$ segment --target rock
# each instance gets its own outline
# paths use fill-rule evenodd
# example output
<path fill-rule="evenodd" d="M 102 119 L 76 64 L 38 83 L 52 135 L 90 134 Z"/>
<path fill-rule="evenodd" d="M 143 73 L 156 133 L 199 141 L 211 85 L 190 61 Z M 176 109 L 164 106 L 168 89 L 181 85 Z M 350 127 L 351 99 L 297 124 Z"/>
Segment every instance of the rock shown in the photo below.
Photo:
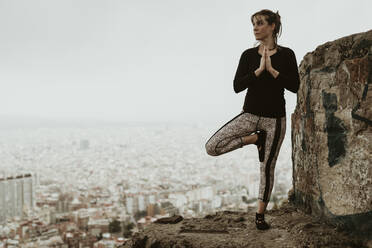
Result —
<path fill-rule="evenodd" d="M 233 220 L 236 222 L 242 222 L 246 220 L 243 216 L 240 216 L 236 218 Z"/>
<path fill-rule="evenodd" d="M 161 218 L 155 221 L 154 223 L 167 224 L 175 224 L 183 220 L 183 217 L 179 215 L 173 215 L 175 216 Z"/>
<path fill-rule="evenodd" d="M 346 229 L 372 236 L 372 98 L 372 30 L 367 32 L 354 34 L 319 46 L 312 52 L 306 54 L 300 64 L 299 70 L 301 82 L 297 97 L 297 103 L 295 111 L 292 115 L 292 149 L 293 171 L 293 191 L 292 200 L 296 206 L 332 224 L 339 225 Z"/>

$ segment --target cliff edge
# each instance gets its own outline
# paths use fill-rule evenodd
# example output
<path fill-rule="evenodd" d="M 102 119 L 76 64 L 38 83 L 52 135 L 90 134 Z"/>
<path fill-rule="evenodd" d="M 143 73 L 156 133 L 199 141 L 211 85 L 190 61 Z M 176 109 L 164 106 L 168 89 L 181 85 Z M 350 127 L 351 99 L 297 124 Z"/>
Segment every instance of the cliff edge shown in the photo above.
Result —
<path fill-rule="evenodd" d="M 254 222 L 256 208 L 249 207 L 246 212 L 237 212 L 227 211 L 217 212 L 213 215 L 207 215 L 203 218 L 184 219 L 180 216 L 174 216 L 174 221 L 162 223 L 152 223 L 142 231 L 134 235 L 133 238 L 123 247 L 130 248 L 233 248 L 265 247 L 280 248 L 289 247 L 293 248 L 298 247 L 338 247 L 372 248 L 372 241 L 358 236 L 352 235 L 336 226 L 328 225 L 320 220 L 302 212 L 291 204 L 287 202 L 277 209 L 268 210 L 265 219 L 270 223 L 271 228 L 265 231 L 257 230 Z"/>

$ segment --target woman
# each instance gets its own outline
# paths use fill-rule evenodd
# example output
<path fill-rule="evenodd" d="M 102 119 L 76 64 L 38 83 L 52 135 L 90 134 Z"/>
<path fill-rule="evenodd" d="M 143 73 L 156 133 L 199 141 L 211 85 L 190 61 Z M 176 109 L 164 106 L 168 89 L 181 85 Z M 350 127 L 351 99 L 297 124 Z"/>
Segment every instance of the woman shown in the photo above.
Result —
<path fill-rule="evenodd" d="M 256 227 L 261 230 L 269 229 L 270 225 L 264 220 L 264 213 L 269 202 L 274 181 L 274 170 L 278 154 L 286 132 L 286 119 L 284 89 L 297 93 L 300 82 L 297 63 L 295 54 L 290 48 L 277 45 L 277 37 L 281 27 L 280 14 L 264 9 L 252 15 L 251 20 L 255 37 L 260 42 L 259 46 L 247 49 L 242 53 L 233 82 L 234 91 L 238 93 L 246 89 L 247 91 L 242 112 L 224 125 L 208 140 L 205 146 L 208 155 L 217 156 L 242 147 L 249 144 L 255 144 L 258 149 L 260 165 L 260 180 L 258 200 L 258 208 L 256 214 Z"/>

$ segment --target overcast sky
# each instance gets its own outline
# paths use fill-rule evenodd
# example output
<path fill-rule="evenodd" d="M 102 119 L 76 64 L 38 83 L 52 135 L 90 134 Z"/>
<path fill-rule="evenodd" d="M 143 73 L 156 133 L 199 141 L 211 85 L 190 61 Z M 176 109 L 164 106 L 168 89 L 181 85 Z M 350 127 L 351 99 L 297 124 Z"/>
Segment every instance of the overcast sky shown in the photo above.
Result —
<path fill-rule="evenodd" d="M 348 1 L 311 1 L 183 0 L 0 0 L 0 114 L 26 115 L 55 118 L 90 118 L 121 121 L 146 121 L 225 122 L 240 112 L 243 104 L 245 92 L 237 94 L 233 91 L 232 82 L 241 53 L 246 49 L 254 46 L 256 42 L 249 16 L 262 9 L 267 8 L 280 13 L 282 20 L 282 34 L 278 41 L 279 45 L 290 47 L 295 53 L 299 64 L 306 53 L 314 50 L 317 46 L 342 37 L 371 29 L 372 19 L 371 14 L 372 0 Z M 286 90 L 287 116 L 294 110 L 296 95 Z"/>

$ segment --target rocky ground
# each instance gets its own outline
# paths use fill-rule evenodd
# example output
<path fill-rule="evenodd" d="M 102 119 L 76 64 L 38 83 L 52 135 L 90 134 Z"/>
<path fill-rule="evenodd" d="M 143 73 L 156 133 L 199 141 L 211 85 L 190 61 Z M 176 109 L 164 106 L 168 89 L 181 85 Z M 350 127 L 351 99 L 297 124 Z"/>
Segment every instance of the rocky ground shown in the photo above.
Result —
<path fill-rule="evenodd" d="M 173 223 L 152 223 L 144 230 L 134 236 L 124 247 L 129 248 L 223 248 L 270 247 L 277 248 L 284 247 L 324 247 L 361 248 L 363 247 L 372 248 L 372 239 L 348 234 L 336 227 L 328 225 L 313 217 L 304 213 L 287 202 L 285 202 L 277 209 L 268 210 L 265 216 L 266 221 L 271 225 L 271 228 L 265 231 L 257 230 L 254 222 L 256 208 L 249 207 L 246 212 L 221 211 L 213 215 L 208 215 L 203 218 L 183 219 L 180 215 Z"/>

